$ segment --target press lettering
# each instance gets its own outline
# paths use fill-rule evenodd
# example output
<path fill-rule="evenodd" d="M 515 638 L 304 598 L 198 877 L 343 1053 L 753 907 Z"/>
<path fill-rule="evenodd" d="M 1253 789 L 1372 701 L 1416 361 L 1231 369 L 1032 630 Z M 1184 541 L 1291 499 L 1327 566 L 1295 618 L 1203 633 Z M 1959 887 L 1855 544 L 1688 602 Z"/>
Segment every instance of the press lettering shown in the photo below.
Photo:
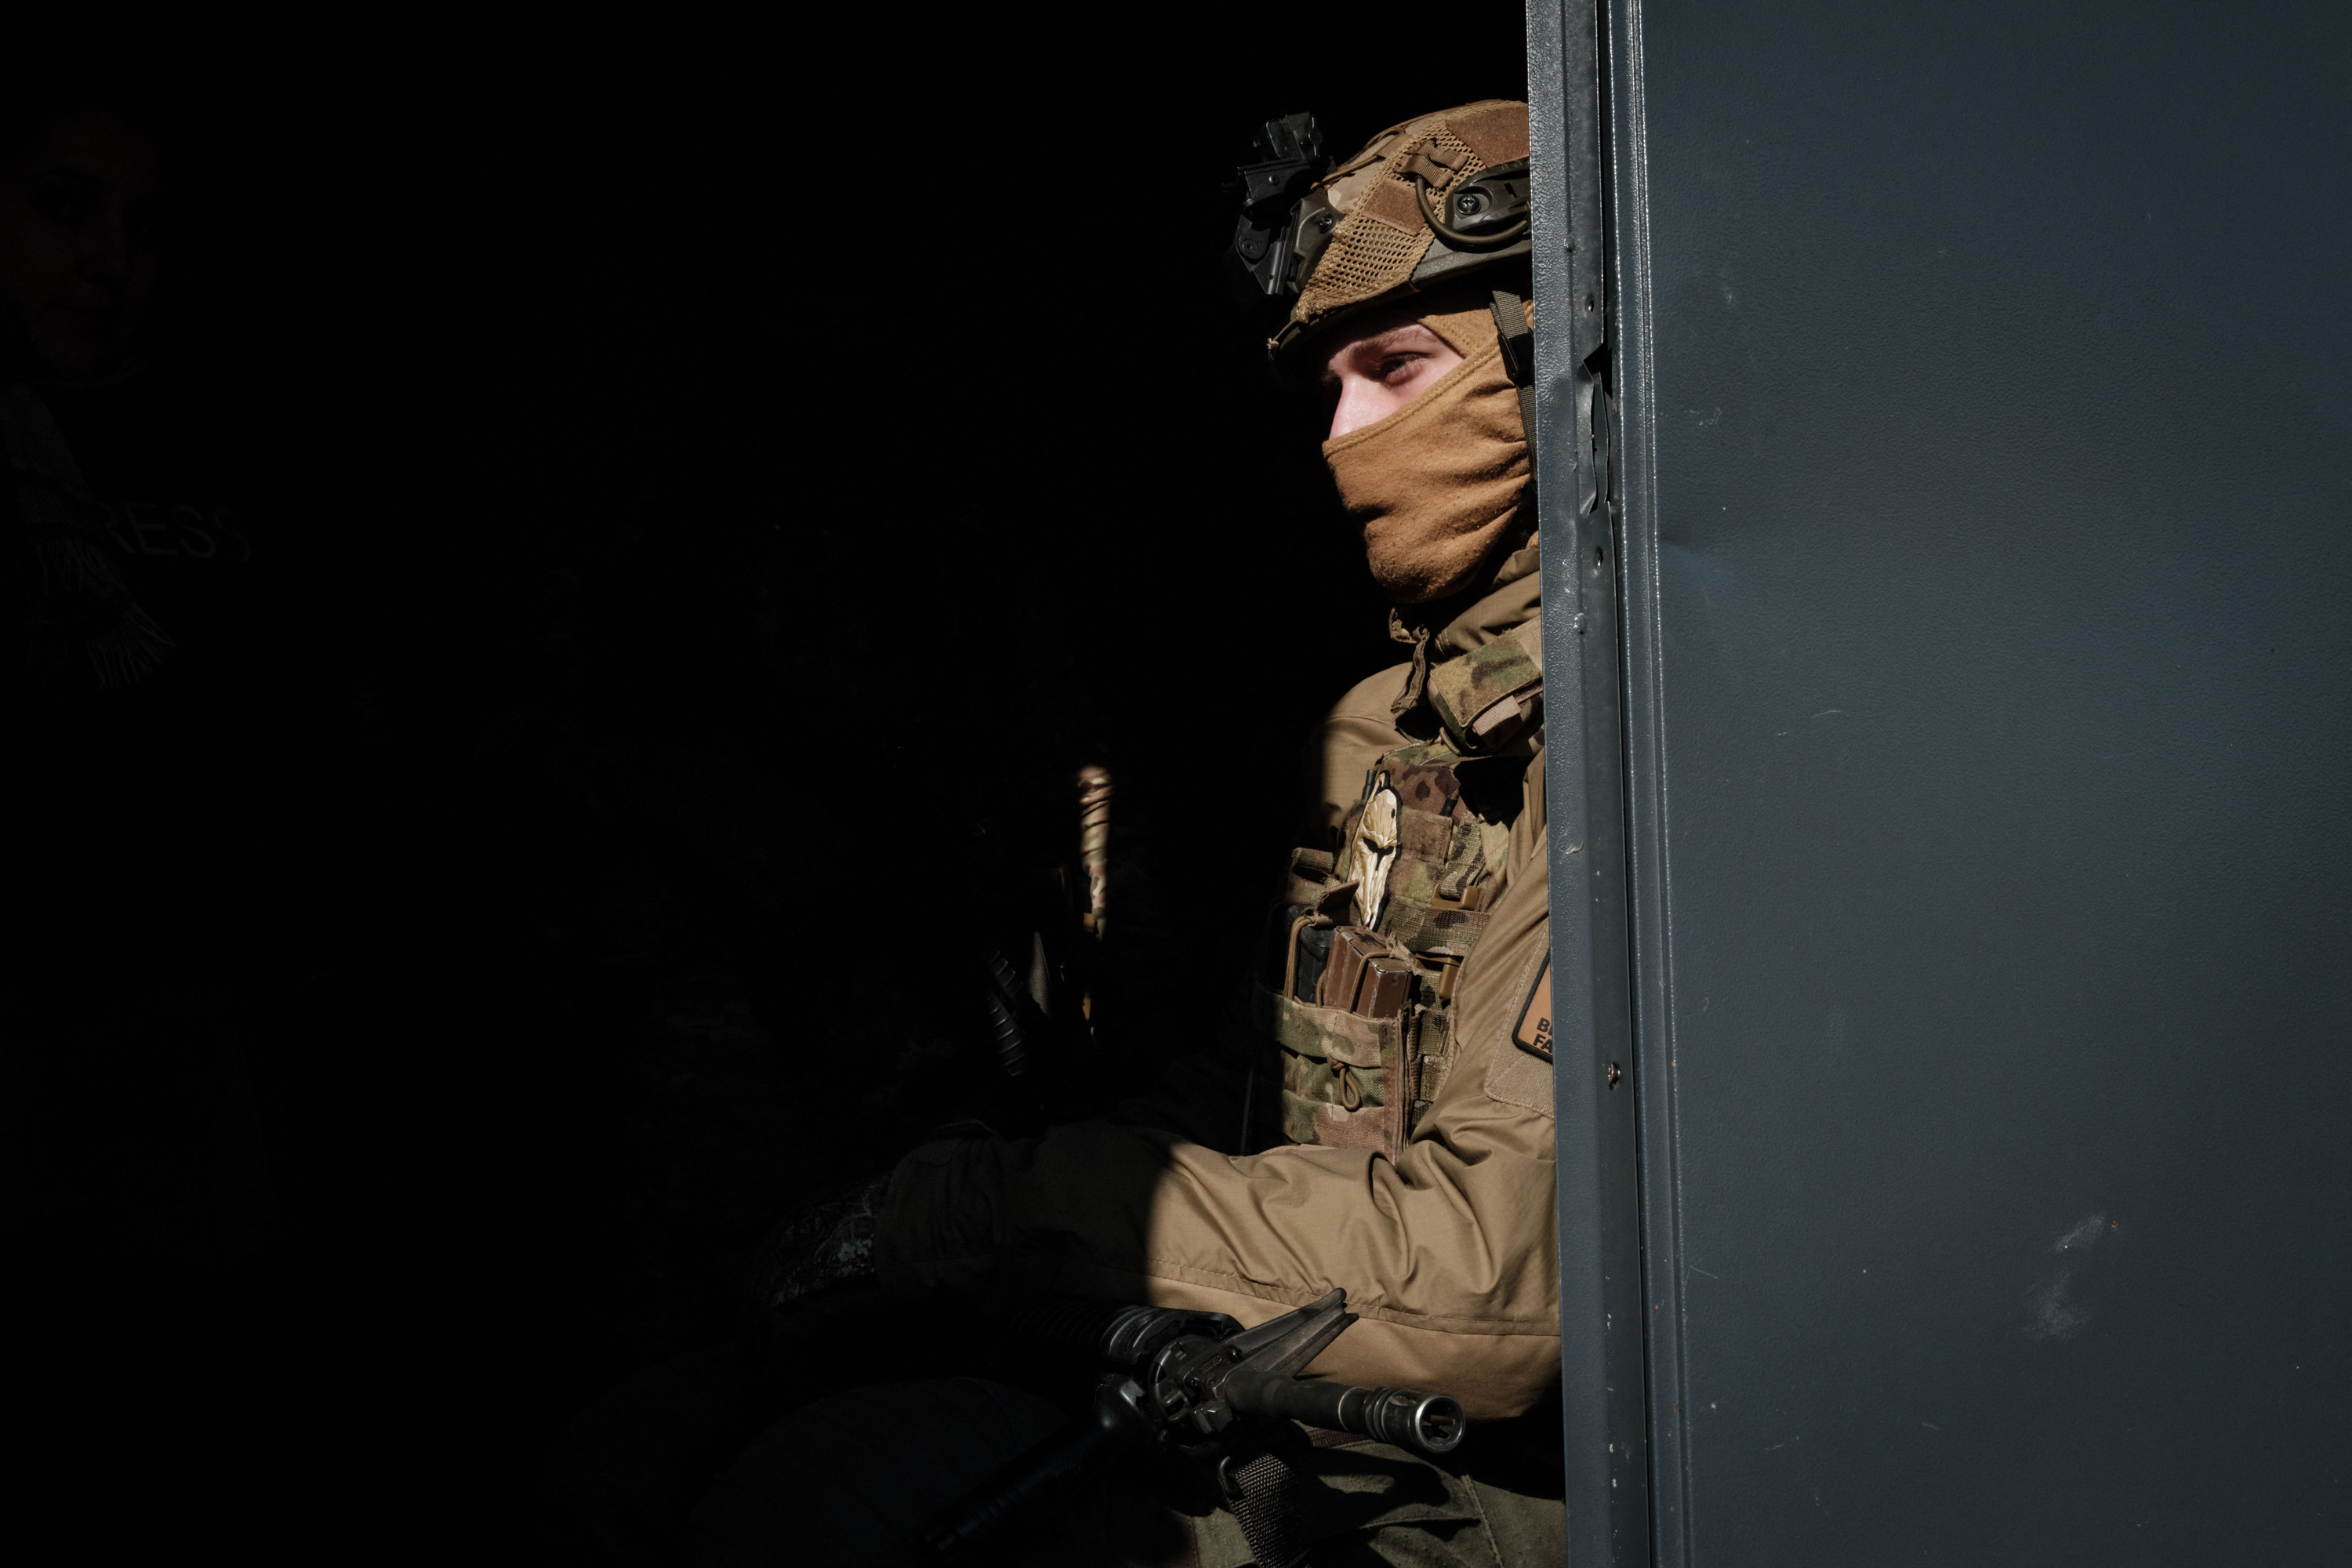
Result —
<path fill-rule="evenodd" d="M 193 559 L 212 559 L 217 552 L 217 544 L 212 534 L 202 526 L 205 520 L 203 513 L 192 506 L 181 505 L 173 508 L 173 520 L 177 527 L 182 552 Z"/>
<path fill-rule="evenodd" d="M 124 502 L 122 508 L 138 542 L 139 552 L 149 555 L 175 556 L 180 552 L 167 542 L 157 544 L 156 540 L 168 534 L 168 525 L 163 522 L 150 522 L 142 520 L 141 513 L 159 510 L 154 503 Z"/>

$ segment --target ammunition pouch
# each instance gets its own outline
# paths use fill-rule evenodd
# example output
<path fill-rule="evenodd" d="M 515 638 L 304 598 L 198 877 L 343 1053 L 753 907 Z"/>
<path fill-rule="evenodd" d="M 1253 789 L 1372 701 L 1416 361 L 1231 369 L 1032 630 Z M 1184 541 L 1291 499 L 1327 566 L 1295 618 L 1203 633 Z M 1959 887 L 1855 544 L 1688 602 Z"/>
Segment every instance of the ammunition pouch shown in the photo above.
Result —
<path fill-rule="evenodd" d="M 1395 1158 L 1409 1131 L 1405 1113 L 1412 1093 L 1399 1095 L 1413 1020 L 1403 1016 L 1375 1019 L 1258 989 L 1261 1026 L 1276 1039 L 1282 1055 L 1281 1121 L 1288 1141 L 1331 1147 L 1372 1148 Z"/>

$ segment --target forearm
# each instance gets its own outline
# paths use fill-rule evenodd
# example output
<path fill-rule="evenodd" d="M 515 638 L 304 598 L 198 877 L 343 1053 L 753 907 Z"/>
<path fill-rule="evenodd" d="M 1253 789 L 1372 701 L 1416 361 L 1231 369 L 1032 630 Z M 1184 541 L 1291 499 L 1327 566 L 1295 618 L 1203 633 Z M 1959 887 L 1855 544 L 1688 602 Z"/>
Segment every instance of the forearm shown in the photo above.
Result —
<path fill-rule="evenodd" d="M 877 1256 L 886 1277 L 903 1284 L 1063 1291 L 1220 1310 L 1254 1323 L 1341 1286 L 1363 1321 L 1316 1365 L 1317 1373 L 1354 1382 L 1411 1384 L 1455 1394 L 1476 1416 L 1510 1415 L 1538 1400 L 1555 1382 L 1558 1357 L 1551 1162 L 1482 1140 L 1469 1152 L 1430 1139 L 1412 1144 L 1397 1163 L 1361 1151 L 1290 1146 L 1247 1157 L 1228 1156 L 1155 1130 L 1096 1121 L 1058 1128 L 1035 1140 L 976 1140 L 922 1150 L 899 1167 L 880 1220 Z"/>

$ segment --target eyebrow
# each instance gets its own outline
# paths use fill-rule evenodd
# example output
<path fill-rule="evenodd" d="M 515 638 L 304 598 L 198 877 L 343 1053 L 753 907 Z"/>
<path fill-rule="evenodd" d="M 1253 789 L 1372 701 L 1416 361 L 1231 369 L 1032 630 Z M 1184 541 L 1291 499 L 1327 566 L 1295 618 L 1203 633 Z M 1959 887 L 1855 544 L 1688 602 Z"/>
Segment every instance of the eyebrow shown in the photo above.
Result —
<path fill-rule="evenodd" d="M 1349 344 L 1347 352 L 1350 357 L 1360 353 L 1386 353 L 1400 346 L 1392 342 L 1398 335 L 1420 329 L 1434 340 L 1437 336 L 1420 321 L 1406 321 Z M 1328 389 L 1337 386 L 1339 379 L 1328 360 L 1318 376 L 1318 386 Z"/>

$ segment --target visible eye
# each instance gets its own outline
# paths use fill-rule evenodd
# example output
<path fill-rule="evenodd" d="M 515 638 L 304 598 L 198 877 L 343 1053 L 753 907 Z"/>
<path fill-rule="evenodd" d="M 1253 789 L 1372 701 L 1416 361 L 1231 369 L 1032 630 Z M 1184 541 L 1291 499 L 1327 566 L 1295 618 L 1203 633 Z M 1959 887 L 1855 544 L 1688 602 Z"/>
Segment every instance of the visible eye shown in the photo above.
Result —
<path fill-rule="evenodd" d="M 1382 357 L 1375 377 L 1385 384 L 1392 384 L 1408 378 L 1427 356 L 1418 353 L 1395 353 Z"/>

